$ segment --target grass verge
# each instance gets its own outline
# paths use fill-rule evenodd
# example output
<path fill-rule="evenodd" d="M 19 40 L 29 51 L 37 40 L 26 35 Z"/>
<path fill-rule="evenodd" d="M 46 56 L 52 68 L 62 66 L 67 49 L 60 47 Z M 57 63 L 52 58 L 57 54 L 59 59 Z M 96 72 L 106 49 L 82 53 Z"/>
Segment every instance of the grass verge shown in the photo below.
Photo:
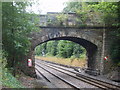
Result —
<path fill-rule="evenodd" d="M 2 78 L 0 78 L 1 80 L 0 81 L 2 82 L 2 86 L 6 88 L 25 88 L 13 75 L 9 72 L 7 68 L 5 68 L 6 64 L 6 60 L 5 59 L 1 59 L 0 61 L 2 64 L 2 73 L 1 71 Z"/>
<path fill-rule="evenodd" d="M 3 72 L 2 81 L 2 85 L 8 88 L 26 88 L 22 85 L 21 84 L 11 73 L 10 73 L 6 71 L 7 72 Z"/>
<path fill-rule="evenodd" d="M 49 56 L 45 57 L 41 56 L 35 56 L 35 58 L 41 60 L 39 59 L 49 61 L 61 64 L 73 66 L 79 67 L 83 67 L 82 68 L 86 66 L 86 62 L 87 63 L 85 58 L 80 59 L 78 58 L 66 58 L 68 59 L 63 58 L 53 57 Z"/>

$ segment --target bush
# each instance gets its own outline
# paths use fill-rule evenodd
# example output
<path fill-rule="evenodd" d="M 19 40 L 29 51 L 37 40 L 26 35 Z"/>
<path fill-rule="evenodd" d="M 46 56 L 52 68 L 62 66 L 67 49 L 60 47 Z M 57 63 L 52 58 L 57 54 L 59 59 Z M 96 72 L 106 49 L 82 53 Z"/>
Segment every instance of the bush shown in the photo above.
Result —
<path fill-rule="evenodd" d="M 117 39 L 112 42 L 110 54 L 114 64 L 115 64 L 119 66 L 120 66 L 120 39 Z"/>
<path fill-rule="evenodd" d="M 0 72 L 0 75 L 2 75 L 2 78 L 0 78 L 0 81 L 2 81 L 2 85 L 9 88 L 26 88 L 24 86 L 20 84 L 20 83 L 8 70 L 8 68 L 6 68 L 7 62 L 7 60 L 5 59 L 0 59 L 0 62 L 2 65 L 1 64 L 2 68 L 2 72 Z"/>

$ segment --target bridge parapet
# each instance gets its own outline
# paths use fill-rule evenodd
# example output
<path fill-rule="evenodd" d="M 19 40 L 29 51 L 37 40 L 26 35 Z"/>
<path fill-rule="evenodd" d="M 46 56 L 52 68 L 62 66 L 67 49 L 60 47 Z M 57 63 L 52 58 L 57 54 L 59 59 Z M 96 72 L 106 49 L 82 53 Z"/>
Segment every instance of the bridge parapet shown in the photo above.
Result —
<path fill-rule="evenodd" d="M 101 18 L 96 17 L 98 16 L 94 17 L 95 18 L 97 18 L 95 20 L 91 19 L 90 18 L 90 17 L 84 21 L 80 18 L 82 17 L 73 12 L 68 13 L 64 13 L 52 12 L 48 12 L 47 14 L 43 15 L 39 15 L 40 20 L 38 26 L 63 26 L 67 27 L 68 26 L 73 26 L 71 27 L 75 26 L 73 27 L 80 26 L 84 26 L 88 25 L 93 26 L 105 26 L 103 24 L 105 23 L 101 23 L 97 21 Z"/>

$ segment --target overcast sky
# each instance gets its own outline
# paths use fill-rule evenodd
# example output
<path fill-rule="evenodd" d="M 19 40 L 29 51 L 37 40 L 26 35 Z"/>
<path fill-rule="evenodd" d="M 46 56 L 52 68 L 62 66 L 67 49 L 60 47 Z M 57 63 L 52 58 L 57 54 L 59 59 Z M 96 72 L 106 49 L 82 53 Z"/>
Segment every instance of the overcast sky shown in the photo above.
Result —
<path fill-rule="evenodd" d="M 32 6 L 33 7 L 29 7 L 28 6 L 27 11 L 32 11 L 36 13 L 37 14 L 39 14 L 41 11 L 41 14 L 44 14 L 48 12 L 61 12 L 65 6 L 64 3 L 69 1 L 73 1 L 71 2 L 75 1 L 79 1 L 79 2 L 81 1 L 84 2 L 82 1 L 89 2 L 95 1 L 93 2 L 102 1 L 120 1 L 120 0 L 31 0 L 32 2 L 36 2 L 36 1 L 40 4 L 37 4 L 37 3 Z"/>
<path fill-rule="evenodd" d="M 38 0 L 36 1 L 40 4 L 35 3 L 37 4 L 32 5 L 32 7 L 28 7 L 27 10 L 27 11 L 30 10 L 31 12 L 31 10 L 37 14 L 39 14 L 40 11 L 42 15 L 43 14 L 44 14 L 48 12 L 61 12 L 65 6 L 64 3 L 70 0 Z M 35 1 L 37 0 L 33 0 Z"/>

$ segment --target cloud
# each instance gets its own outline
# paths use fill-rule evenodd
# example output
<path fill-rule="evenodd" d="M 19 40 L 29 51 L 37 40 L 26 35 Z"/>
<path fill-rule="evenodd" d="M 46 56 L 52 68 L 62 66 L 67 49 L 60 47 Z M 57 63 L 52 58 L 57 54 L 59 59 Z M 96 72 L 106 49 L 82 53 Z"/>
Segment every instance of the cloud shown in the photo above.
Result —
<path fill-rule="evenodd" d="M 64 7 L 63 3 L 69 1 L 67 0 L 37 0 L 39 1 L 34 0 L 34 2 L 37 2 L 31 6 L 33 7 L 29 7 L 28 6 L 27 11 L 32 11 L 38 14 L 39 14 L 40 11 L 43 15 L 44 14 L 48 12 L 61 12 L 62 11 Z"/>

